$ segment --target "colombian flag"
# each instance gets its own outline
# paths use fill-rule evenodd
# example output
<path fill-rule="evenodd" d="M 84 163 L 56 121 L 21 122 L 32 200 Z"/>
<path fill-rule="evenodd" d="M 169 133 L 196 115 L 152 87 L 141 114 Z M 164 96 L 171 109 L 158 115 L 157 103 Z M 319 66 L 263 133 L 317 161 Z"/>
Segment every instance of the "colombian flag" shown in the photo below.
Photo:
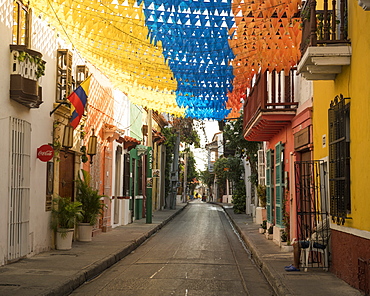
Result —
<path fill-rule="evenodd" d="M 77 127 L 84 113 L 84 111 L 87 101 L 90 83 L 91 77 L 91 75 L 81 83 L 80 86 L 75 89 L 75 91 L 70 94 L 67 99 L 69 100 L 74 107 L 75 110 L 72 113 L 70 124 L 73 128 L 74 129 Z"/>

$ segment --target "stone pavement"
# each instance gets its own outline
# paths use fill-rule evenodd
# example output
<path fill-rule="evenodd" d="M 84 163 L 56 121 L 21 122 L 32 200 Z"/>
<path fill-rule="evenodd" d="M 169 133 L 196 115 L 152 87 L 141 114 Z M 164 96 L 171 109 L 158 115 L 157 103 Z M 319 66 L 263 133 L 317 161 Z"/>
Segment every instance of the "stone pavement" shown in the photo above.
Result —
<path fill-rule="evenodd" d="M 362 293 L 350 286 L 342 280 L 338 278 L 332 273 L 324 271 L 320 268 L 309 268 L 307 272 L 302 271 L 296 272 L 286 272 L 283 267 L 293 263 L 293 252 L 283 252 L 280 247 L 271 240 L 267 240 L 265 236 L 258 231 L 260 225 L 255 224 L 250 216 L 243 214 L 235 214 L 232 208 L 224 204 L 223 207 L 251 253 L 251 257 L 259 267 L 277 294 L 283 296 L 297 295 L 302 296 L 327 296 L 331 295 L 342 296 L 347 296 L 363 295 Z"/>
<path fill-rule="evenodd" d="M 67 295 L 88 280 L 97 276 L 103 271 L 111 266 L 129 254 L 139 246 L 149 237 L 161 228 L 185 208 L 187 203 L 177 205 L 176 210 L 164 210 L 153 212 L 152 224 L 146 224 L 146 219 L 135 220 L 134 223 L 115 228 L 111 231 L 97 235 L 92 242 L 73 242 L 73 246 L 71 250 L 66 251 L 54 250 L 42 253 L 27 259 L 23 259 L 17 262 L 0 267 L 0 295 L 8 296 L 19 295 L 23 296 L 58 295 Z"/>
<path fill-rule="evenodd" d="M 86 281 L 92 279 L 130 253 L 134 250 L 149 237 L 161 228 L 185 208 L 188 204 L 179 204 L 175 210 L 154 211 L 152 224 L 146 224 L 145 219 L 137 220 L 132 224 L 118 227 L 109 232 L 94 237 L 92 242 L 74 242 L 72 250 L 66 251 L 53 250 L 39 254 L 30 258 L 0 267 L 0 295 L 12 296 L 17 295 L 27 296 L 40 295 L 67 295 Z M 254 260 L 275 290 L 278 295 L 308 295 L 312 296 L 329 295 L 363 295 L 329 272 L 318 270 L 288 273 L 283 268 L 292 262 L 292 253 L 281 252 L 278 246 L 258 232 L 259 225 L 254 224 L 251 218 L 244 214 L 236 215 L 231 208 L 223 205 L 228 215 L 241 235 L 250 251 Z"/>

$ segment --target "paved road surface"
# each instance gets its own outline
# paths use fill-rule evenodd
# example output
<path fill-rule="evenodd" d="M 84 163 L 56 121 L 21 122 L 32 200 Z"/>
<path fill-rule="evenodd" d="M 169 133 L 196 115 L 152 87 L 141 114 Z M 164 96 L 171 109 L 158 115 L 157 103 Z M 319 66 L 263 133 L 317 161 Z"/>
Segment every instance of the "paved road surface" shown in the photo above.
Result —
<path fill-rule="evenodd" d="M 183 212 L 131 254 L 103 273 L 74 291 L 71 295 L 133 295 L 137 296 L 194 295 L 206 296 L 211 295 L 275 295 L 261 273 L 253 264 L 248 253 L 233 230 L 223 210 L 219 207 L 194 200 Z"/>

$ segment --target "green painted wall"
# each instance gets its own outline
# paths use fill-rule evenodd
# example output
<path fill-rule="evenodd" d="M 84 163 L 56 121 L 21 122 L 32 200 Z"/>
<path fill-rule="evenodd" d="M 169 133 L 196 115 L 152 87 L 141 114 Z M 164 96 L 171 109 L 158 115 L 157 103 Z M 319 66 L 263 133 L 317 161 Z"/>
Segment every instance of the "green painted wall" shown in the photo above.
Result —
<path fill-rule="evenodd" d="M 141 109 L 142 108 L 140 108 L 134 104 L 130 103 L 130 136 L 138 140 L 142 141 L 143 137 L 142 136 L 142 128 L 143 122 L 142 124 L 143 113 Z"/>

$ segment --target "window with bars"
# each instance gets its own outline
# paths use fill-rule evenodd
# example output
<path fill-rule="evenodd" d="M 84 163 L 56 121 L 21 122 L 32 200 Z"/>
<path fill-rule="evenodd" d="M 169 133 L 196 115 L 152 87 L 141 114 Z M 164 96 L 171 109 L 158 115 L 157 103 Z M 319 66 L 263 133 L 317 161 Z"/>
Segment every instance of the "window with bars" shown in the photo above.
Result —
<path fill-rule="evenodd" d="M 8 260 L 10 261 L 25 256 L 28 251 L 29 223 L 30 205 L 30 165 L 31 151 L 30 147 L 31 141 L 31 124 L 23 120 L 15 118 L 10 118 L 11 130 L 11 139 L 10 170 L 9 207 L 8 230 Z"/>
<path fill-rule="evenodd" d="M 266 184 L 266 202 L 267 216 L 267 220 L 270 224 L 274 222 L 274 210 L 273 212 L 274 204 L 274 154 L 274 150 L 270 149 L 266 151 L 266 180 L 265 178 Z"/>
<path fill-rule="evenodd" d="M 258 150 L 258 184 L 263 185 L 265 185 L 265 163 L 264 150 Z"/>
<path fill-rule="evenodd" d="M 22 0 L 15 0 L 13 3 L 14 7 L 13 12 L 13 21 L 12 44 L 17 45 L 24 45 L 29 47 L 30 33 L 31 24 L 30 21 L 30 15 L 28 6 L 24 4 Z"/>
<path fill-rule="evenodd" d="M 72 64 L 73 56 L 71 51 L 67 49 L 57 49 L 57 64 L 56 87 L 56 102 L 62 102 L 66 101 L 67 97 L 72 93 L 74 86 L 74 82 L 72 74 Z"/>
<path fill-rule="evenodd" d="M 330 204 L 331 215 L 337 224 L 344 224 L 345 220 L 348 219 L 348 215 L 351 211 L 350 186 L 350 136 L 349 132 L 350 118 L 350 105 L 347 100 L 341 95 L 335 98 L 331 103 L 328 111 L 329 131 L 329 170 Z"/>

